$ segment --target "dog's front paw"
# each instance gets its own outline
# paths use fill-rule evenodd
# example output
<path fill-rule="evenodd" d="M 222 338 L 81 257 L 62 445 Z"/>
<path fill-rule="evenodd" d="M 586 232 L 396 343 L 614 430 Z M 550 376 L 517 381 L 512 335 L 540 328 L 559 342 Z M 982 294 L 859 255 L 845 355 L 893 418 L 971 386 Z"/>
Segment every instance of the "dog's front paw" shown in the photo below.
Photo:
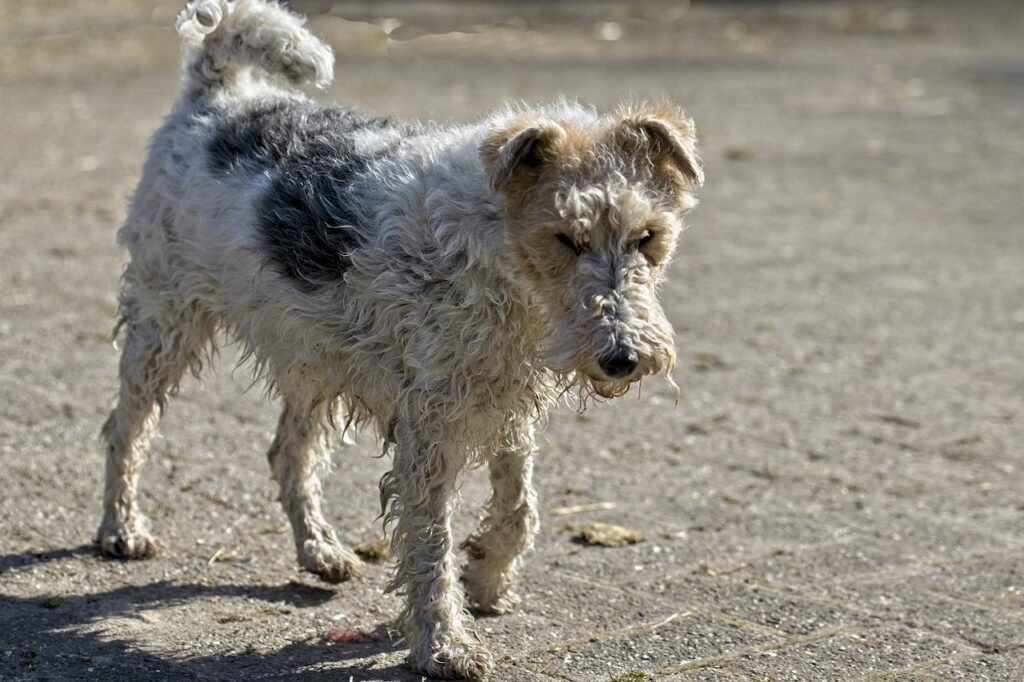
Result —
<path fill-rule="evenodd" d="M 474 608 L 482 614 L 493 615 L 505 615 L 511 613 L 517 609 L 521 602 L 521 598 L 517 593 L 510 589 L 500 594 L 492 592 L 482 593 L 473 593 L 467 586 L 467 597 Z"/>
<path fill-rule="evenodd" d="M 471 605 L 481 613 L 496 615 L 506 614 L 515 610 L 521 602 L 520 596 L 510 588 L 516 573 L 507 566 L 495 566 L 471 557 L 470 562 L 465 568 L 461 579 L 464 585 L 467 598 Z"/>
<path fill-rule="evenodd" d="M 327 582 L 336 583 L 344 582 L 360 574 L 362 562 L 355 554 L 341 545 L 324 540 L 307 540 L 303 545 L 299 553 L 299 562 L 307 570 L 318 575 Z"/>
<path fill-rule="evenodd" d="M 104 524 L 100 529 L 97 535 L 97 541 L 102 551 L 109 556 L 127 559 L 143 559 L 155 557 L 160 552 L 160 544 L 150 533 L 140 528 L 133 528 L 128 526 L 113 524 Z"/>
<path fill-rule="evenodd" d="M 493 658 L 481 643 L 471 640 L 467 637 L 456 639 L 432 651 L 430 657 L 425 660 L 418 660 L 410 655 L 410 664 L 416 671 L 431 677 L 446 679 L 484 679 L 493 669 Z"/>

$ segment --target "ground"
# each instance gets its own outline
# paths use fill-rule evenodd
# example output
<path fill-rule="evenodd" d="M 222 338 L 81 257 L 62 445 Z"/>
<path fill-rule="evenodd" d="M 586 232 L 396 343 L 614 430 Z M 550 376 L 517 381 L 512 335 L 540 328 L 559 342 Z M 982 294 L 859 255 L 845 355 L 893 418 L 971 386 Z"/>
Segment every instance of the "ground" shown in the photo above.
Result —
<path fill-rule="evenodd" d="M 663 295 L 678 332 L 680 401 L 661 381 L 582 415 L 563 409 L 553 418 L 537 465 L 544 531 L 522 577 L 523 604 L 515 615 L 478 620 L 499 661 L 495 680 L 812 680 L 1024 680 L 1024 198 L 1024 7 L 1016 3 L 714 2 L 686 4 L 524 3 L 337 3 L 309 1 L 314 27 L 336 47 L 339 78 L 320 98 L 403 116 L 464 120 L 513 96 L 541 100 L 563 93 L 609 108 L 627 94 L 670 97 L 688 108 L 700 128 L 708 181 Z M 400 642 L 328 643 L 327 631 L 380 631 L 399 605 L 381 593 L 389 568 L 373 564 L 357 582 L 332 587 L 299 570 L 265 459 L 276 414 L 227 347 L 206 381 L 188 380 L 168 413 L 143 479 L 143 503 L 167 549 L 155 560 L 131 563 L 103 559 L 90 542 L 99 520 L 102 462 L 96 434 L 115 393 L 116 353 L 109 340 L 122 255 L 113 241 L 151 133 L 177 93 L 177 45 L 170 25 L 177 1 L 5 0 L 0 6 L 0 618 L 0 679 L 273 679 L 410 680 Z M 378 534 L 376 482 L 389 465 L 364 433 L 336 453 L 326 504 L 344 539 L 356 543 Z M 646 541 L 621 548 L 588 547 L 574 540 L 580 526 L 598 520 L 640 530 Z M 486 491 L 478 471 L 466 480 L 458 533 L 469 532 Z"/>

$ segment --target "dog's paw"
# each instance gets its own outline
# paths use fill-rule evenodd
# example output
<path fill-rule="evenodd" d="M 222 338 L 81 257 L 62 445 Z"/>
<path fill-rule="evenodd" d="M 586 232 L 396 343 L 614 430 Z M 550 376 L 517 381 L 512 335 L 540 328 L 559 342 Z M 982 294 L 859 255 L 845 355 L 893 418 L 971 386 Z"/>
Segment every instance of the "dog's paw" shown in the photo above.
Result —
<path fill-rule="evenodd" d="M 516 609 L 522 600 L 510 587 L 516 574 L 505 567 L 494 567 L 471 557 L 469 564 L 465 567 L 461 578 L 468 601 L 479 612 L 491 615 L 500 615 L 510 613 Z"/>
<path fill-rule="evenodd" d="M 98 533 L 97 541 L 102 551 L 112 557 L 128 559 L 145 559 L 155 557 L 160 552 L 160 545 L 156 538 L 144 530 L 112 525 L 103 525 Z"/>
<path fill-rule="evenodd" d="M 431 652 L 431 656 L 426 660 L 416 660 L 411 656 L 409 661 L 414 670 L 431 677 L 446 679 L 484 679 L 492 670 L 494 665 L 492 656 L 482 644 L 478 642 L 460 638 L 453 640 L 447 644 Z"/>
<path fill-rule="evenodd" d="M 341 545 L 323 540 L 307 540 L 303 545 L 299 553 L 299 562 L 307 570 L 320 576 L 323 580 L 333 583 L 341 583 L 359 575 L 361 571 L 362 562 L 354 553 Z"/>
<path fill-rule="evenodd" d="M 511 613 L 517 609 L 522 600 L 518 593 L 510 589 L 501 594 L 493 593 L 474 593 L 471 588 L 467 585 L 467 597 L 474 609 L 483 614 L 492 615 L 503 615 Z"/>

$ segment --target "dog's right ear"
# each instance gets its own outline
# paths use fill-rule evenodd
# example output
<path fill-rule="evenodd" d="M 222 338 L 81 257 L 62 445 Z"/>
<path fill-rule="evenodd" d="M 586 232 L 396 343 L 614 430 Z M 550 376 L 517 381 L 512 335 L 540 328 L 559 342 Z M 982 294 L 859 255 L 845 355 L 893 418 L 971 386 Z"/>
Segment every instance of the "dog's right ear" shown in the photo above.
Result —
<path fill-rule="evenodd" d="M 542 172 L 544 165 L 554 158 L 554 151 L 558 141 L 565 137 L 565 130 L 555 122 L 532 119 L 494 128 L 488 133 L 480 147 L 481 160 L 493 191 L 509 193 L 517 186 L 530 183 Z"/>

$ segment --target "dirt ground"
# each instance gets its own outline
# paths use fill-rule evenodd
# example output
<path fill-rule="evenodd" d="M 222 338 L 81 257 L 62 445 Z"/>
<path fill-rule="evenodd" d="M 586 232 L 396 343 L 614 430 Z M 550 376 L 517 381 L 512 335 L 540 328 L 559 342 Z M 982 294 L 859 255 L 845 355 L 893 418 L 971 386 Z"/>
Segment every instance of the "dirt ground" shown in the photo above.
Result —
<path fill-rule="evenodd" d="M 510 97 L 547 100 L 563 93 L 609 108 L 626 95 L 668 96 L 687 107 L 699 125 L 708 179 L 664 295 L 678 332 L 680 403 L 661 382 L 581 416 L 564 409 L 552 419 L 538 464 L 544 529 L 522 579 L 523 606 L 514 614 L 477 623 L 500 663 L 495 680 L 883 680 L 1024 680 L 1024 4 L 1012 2 L 896 2 L 495 3 L 303 2 L 338 55 L 337 84 L 317 97 L 381 113 L 444 119 L 470 118 Z M 130 564 L 100 558 L 90 541 L 99 521 L 102 463 L 96 434 L 115 393 L 116 356 L 109 339 L 122 256 L 113 240 L 151 134 L 177 93 L 177 45 L 171 24 L 178 0 L 0 0 L 0 679 L 268 679 L 411 680 L 400 642 L 329 643 L 328 630 L 378 630 L 398 609 L 382 592 L 388 566 L 371 566 L 359 581 L 333 587 L 299 571 L 265 459 L 276 414 L 228 350 L 202 384 L 189 379 L 171 407 L 143 477 L 143 504 L 167 549 L 159 559 Z M 388 465 L 368 434 L 336 452 L 327 510 L 347 542 L 372 539 L 379 530 L 376 484 Z M 573 541 L 579 526 L 596 520 L 641 530 L 647 541 L 623 548 L 589 548 Z M 486 493 L 480 472 L 467 478 L 458 533 L 468 533 Z"/>

